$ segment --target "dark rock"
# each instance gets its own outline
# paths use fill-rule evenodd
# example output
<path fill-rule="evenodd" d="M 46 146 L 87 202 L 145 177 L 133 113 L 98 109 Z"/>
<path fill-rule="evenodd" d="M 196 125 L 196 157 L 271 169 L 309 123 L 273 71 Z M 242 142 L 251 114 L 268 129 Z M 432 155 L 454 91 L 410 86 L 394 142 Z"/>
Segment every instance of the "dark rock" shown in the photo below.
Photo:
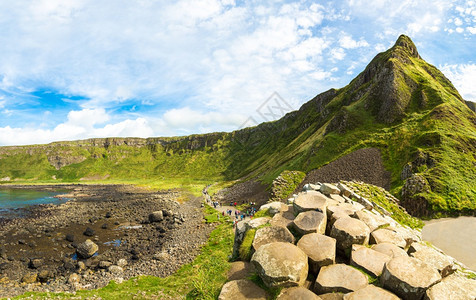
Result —
<path fill-rule="evenodd" d="M 83 233 L 85 236 L 91 236 L 95 235 L 95 231 L 92 228 L 88 227 L 87 228 Z"/>
<path fill-rule="evenodd" d="M 108 225 L 109 224 L 105 223 L 100 227 L 103 229 L 108 229 Z"/>
<path fill-rule="evenodd" d="M 26 241 L 22 239 L 20 239 L 19 241 L 18 239 L 18 244 L 23 245 L 27 244 L 26 243 Z"/>
<path fill-rule="evenodd" d="M 29 268 L 37 269 L 43 265 L 44 263 L 43 259 L 40 259 L 36 258 L 34 259 L 30 259 L 29 266 Z"/>
<path fill-rule="evenodd" d="M 74 242 L 74 235 L 70 234 L 67 234 L 65 238 L 65 240 L 70 242 Z"/>
<path fill-rule="evenodd" d="M 98 247 L 95 243 L 88 239 L 84 242 L 78 245 L 77 252 L 78 255 L 83 258 L 88 258 L 92 256 L 97 252 L 99 248 Z"/>
<path fill-rule="evenodd" d="M 105 218 L 111 218 L 112 217 L 112 213 L 111 212 L 107 212 L 105 215 Z"/>

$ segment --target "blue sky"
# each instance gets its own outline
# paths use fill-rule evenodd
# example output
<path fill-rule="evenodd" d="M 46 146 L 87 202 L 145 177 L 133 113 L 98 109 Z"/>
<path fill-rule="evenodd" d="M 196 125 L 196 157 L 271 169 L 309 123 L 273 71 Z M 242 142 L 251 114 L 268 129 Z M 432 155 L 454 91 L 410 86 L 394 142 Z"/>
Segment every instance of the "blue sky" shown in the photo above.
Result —
<path fill-rule="evenodd" d="M 441 69 L 466 99 L 476 101 L 476 1 L 427 0 L 423 1 L 359 0 L 331 1 L 245 1 L 224 0 L 138 1 L 50 0 L 22 1 L 0 1 L 0 145 L 19 145 L 110 136 L 170 136 L 217 131 L 229 131 L 264 120 L 258 109 L 276 91 L 289 106 L 295 109 L 316 95 L 330 88 L 342 88 L 362 70 L 377 53 L 391 47 L 400 34 L 407 34 L 413 39 L 424 59 Z"/>

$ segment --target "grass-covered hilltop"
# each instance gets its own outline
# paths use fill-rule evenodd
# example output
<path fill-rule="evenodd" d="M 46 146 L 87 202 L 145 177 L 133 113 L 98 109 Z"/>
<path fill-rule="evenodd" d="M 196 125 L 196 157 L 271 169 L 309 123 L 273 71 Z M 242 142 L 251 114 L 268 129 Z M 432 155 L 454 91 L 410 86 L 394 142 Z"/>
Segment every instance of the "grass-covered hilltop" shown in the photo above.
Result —
<path fill-rule="evenodd" d="M 377 55 L 361 73 L 344 88 L 329 90 L 316 96 L 296 111 L 289 113 L 279 120 L 229 133 L 214 133 L 171 138 L 110 138 L 68 142 L 59 142 L 43 145 L 8 147 L 0 147 L 0 179 L 4 182 L 70 182 L 96 180 L 115 182 L 121 181 L 186 180 L 193 182 L 227 181 L 243 178 L 256 178 L 269 185 L 284 169 L 307 172 L 321 167 L 361 148 L 376 148 L 380 150 L 385 168 L 391 175 L 391 193 L 402 199 L 401 204 L 414 215 L 454 214 L 475 212 L 476 208 L 476 113 L 471 109 L 452 84 L 439 70 L 422 59 L 411 39 L 402 34 L 391 49 Z"/>

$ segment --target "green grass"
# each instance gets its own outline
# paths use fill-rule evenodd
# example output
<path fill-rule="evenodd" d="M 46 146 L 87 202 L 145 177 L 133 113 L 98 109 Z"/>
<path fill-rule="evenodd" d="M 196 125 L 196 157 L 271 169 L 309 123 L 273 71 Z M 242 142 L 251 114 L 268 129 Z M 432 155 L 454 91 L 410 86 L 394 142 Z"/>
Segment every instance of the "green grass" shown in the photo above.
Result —
<path fill-rule="evenodd" d="M 148 276 L 142 276 L 131 279 L 120 284 L 112 282 L 103 288 L 89 291 L 85 290 L 79 291 L 74 294 L 66 293 L 28 293 L 12 299 L 54 299 L 79 298 L 83 299 L 87 298 L 104 299 L 217 299 L 222 286 L 226 281 L 226 274 L 230 266 L 229 257 L 232 251 L 233 239 L 232 225 L 223 217 L 219 221 L 207 217 L 216 215 L 216 211 L 209 207 L 206 207 L 206 219 L 213 222 L 217 225 L 211 234 L 207 243 L 201 250 L 201 252 L 192 263 L 182 266 L 177 272 L 170 276 L 163 278 Z"/>

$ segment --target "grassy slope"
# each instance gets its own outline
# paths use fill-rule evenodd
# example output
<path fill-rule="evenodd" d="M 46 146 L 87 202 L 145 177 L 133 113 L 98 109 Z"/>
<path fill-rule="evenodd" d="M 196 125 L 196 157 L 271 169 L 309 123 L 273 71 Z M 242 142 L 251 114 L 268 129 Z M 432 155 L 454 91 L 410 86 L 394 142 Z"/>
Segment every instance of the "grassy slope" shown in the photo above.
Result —
<path fill-rule="evenodd" d="M 460 213 L 476 209 L 476 144 L 476 114 L 467 107 L 456 90 L 441 72 L 421 59 L 412 55 L 404 48 L 395 46 L 391 49 L 378 55 L 360 75 L 344 88 L 323 93 L 302 106 L 300 110 L 289 114 L 277 121 L 230 133 L 218 133 L 180 138 L 163 139 L 167 143 L 155 144 L 152 138 L 147 146 L 137 147 L 129 145 L 83 146 L 55 144 L 49 152 L 65 156 L 80 156 L 86 158 L 83 162 L 69 165 L 57 170 L 49 164 L 44 146 L 26 147 L 0 152 L 0 178 L 9 177 L 29 182 L 75 182 L 82 178 L 94 177 L 103 178 L 102 182 L 138 183 L 156 188 L 171 187 L 178 182 L 187 189 L 198 192 L 198 186 L 217 181 L 230 181 L 244 177 L 258 177 L 268 184 L 284 170 L 300 170 L 306 172 L 326 164 L 344 155 L 363 147 L 376 147 L 381 150 L 386 168 L 392 173 L 392 193 L 398 196 L 404 182 L 399 177 L 404 166 L 422 154 L 432 158 L 434 166 L 419 166 L 417 171 L 429 181 L 432 191 L 421 196 L 428 200 L 433 211 L 443 211 Z M 403 109 L 394 122 L 386 123 L 379 119 L 379 110 L 382 100 L 378 93 L 385 88 L 390 88 L 389 93 L 395 95 Z M 392 86 L 388 86 L 379 76 L 385 69 L 393 72 Z M 333 125 L 342 123 L 343 128 L 332 129 Z"/>

